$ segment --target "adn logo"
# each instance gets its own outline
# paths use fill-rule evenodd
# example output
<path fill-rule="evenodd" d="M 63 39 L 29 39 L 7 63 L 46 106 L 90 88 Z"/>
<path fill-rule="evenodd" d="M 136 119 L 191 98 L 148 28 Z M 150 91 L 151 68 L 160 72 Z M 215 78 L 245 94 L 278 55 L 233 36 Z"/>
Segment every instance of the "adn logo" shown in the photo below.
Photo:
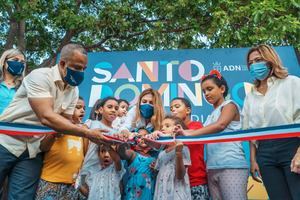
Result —
<path fill-rule="evenodd" d="M 213 69 L 220 71 L 220 72 L 225 71 L 246 71 L 248 70 L 246 65 L 226 65 L 222 66 L 221 63 L 222 62 L 215 61 L 217 62 L 213 62 Z"/>

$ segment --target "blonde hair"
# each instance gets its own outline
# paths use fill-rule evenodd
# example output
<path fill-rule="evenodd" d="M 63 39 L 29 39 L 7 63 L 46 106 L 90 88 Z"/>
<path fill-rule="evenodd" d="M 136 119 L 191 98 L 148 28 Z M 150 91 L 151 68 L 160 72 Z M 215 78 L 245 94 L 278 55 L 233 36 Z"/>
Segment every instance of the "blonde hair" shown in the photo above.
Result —
<path fill-rule="evenodd" d="M 262 44 L 255 47 L 253 47 L 248 51 L 247 58 L 247 65 L 249 69 L 249 65 L 250 67 L 249 60 L 250 54 L 256 51 L 261 55 L 264 61 L 266 61 L 268 66 L 271 67 L 271 74 L 268 76 L 274 76 L 280 79 L 283 79 L 287 77 L 288 76 L 288 72 L 286 68 L 283 65 L 278 55 L 274 49 L 270 46 L 268 45 Z M 255 86 L 259 86 L 260 82 L 258 79 L 255 83 Z"/>
<path fill-rule="evenodd" d="M 4 81 L 4 76 L 5 62 L 9 59 L 15 56 L 19 55 L 23 55 L 25 57 L 24 53 L 21 50 L 13 48 L 11 49 L 5 50 L 1 56 L 0 61 L 0 82 Z M 15 86 L 17 88 L 19 87 L 25 75 L 25 68 L 21 76 L 16 76 L 14 80 Z M 26 65 L 25 66 L 26 68 Z"/>
<path fill-rule="evenodd" d="M 136 114 L 135 122 L 141 120 L 142 116 L 141 117 L 140 110 L 141 100 L 145 95 L 150 94 L 153 96 L 153 104 L 154 110 L 153 115 L 150 120 L 150 121 L 153 126 L 154 130 L 159 130 L 161 126 L 161 124 L 164 118 L 164 113 L 161 96 L 158 91 L 154 90 L 151 88 L 144 90 L 140 95 L 137 103 Z"/>

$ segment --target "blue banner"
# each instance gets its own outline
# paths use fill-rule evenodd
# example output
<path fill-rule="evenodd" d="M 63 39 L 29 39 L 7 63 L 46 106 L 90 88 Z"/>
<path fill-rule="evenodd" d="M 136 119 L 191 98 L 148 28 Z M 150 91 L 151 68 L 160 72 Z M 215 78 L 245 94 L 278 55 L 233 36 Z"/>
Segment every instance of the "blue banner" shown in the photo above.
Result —
<path fill-rule="evenodd" d="M 112 96 L 128 100 L 133 105 L 136 101 L 140 93 L 146 88 L 150 87 L 157 90 L 161 93 L 166 112 L 169 112 L 169 104 L 172 99 L 176 97 L 184 97 L 190 100 L 192 104 L 192 119 L 204 122 L 207 116 L 213 109 L 206 101 L 201 90 L 200 80 L 203 74 L 207 74 L 210 70 L 215 69 L 219 70 L 228 82 L 230 98 L 238 103 L 242 107 L 245 94 L 250 91 L 252 81 L 246 65 L 246 56 L 249 48 L 231 48 L 229 49 L 203 49 L 181 50 L 151 51 L 106 52 L 92 53 L 88 53 L 88 67 L 85 73 L 85 80 L 80 86 L 80 95 L 83 96 L 88 106 L 87 113 L 88 113 L 96 100 L 108 96 Z M 290 74 L 300 76 L 300 69 L 295 50 L 293 47 L 288 46 L 286 47 L 275 47 L 283 62 L 284 66 L 288 68 Z"/>

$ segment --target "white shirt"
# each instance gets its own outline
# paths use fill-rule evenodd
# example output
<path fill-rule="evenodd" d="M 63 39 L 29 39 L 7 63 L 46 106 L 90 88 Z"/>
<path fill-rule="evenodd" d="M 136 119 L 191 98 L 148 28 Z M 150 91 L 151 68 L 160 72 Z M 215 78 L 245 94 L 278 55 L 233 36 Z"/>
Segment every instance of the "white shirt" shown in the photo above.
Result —
<path fill-rule="evenodd" d="M 41 125 L 40 121 L 32 109 L 27 98 L 53 98 L 54 102 L 53 108 L 55 113 L 61 114 L 65 113 L 66 114 L 72 115 L 74 111 L 78 98 L 79 92 L 77 87 L 67 86 L 64 90 L 64 84 L 57 65 L 51 68 L 42 68 L 34 70 L 27 76 L 24 79 L 21 85 L 10 104 L 4 111 L 0 117 L 0 121 L 16 123 L 28 124 Z M 40 151 L 39 146 L 43 136 L 24 137 L 20 136 L 11 136 L 0 134 L 0 144 L 13 154 L 18 157 L 28 148 L 30 158 L 34 158 Z"/>
<path fill-rule="evenodd" d="M 112 123 L 112 125 L 113 129 L 118 130 L 120 130 L 120 128 L 124 127 L 126 118 L 126 115 L 125 115 L 121 117 L 117 117 Z"/>
<path fill-rule="evenodd" d="M 267 81 L 268 87 L 266 94 L 264 95 L 258 92 L 254 86 L 251 92 L 246 96 L 243 109 L 242 114 L 243 129 L 256 128 L 260 128 L 264 127 L 300 123 L 300 78 L 293 76 L 289 75 L 286 79 L 279 79 L 274 77 L 270 77 Z"/>

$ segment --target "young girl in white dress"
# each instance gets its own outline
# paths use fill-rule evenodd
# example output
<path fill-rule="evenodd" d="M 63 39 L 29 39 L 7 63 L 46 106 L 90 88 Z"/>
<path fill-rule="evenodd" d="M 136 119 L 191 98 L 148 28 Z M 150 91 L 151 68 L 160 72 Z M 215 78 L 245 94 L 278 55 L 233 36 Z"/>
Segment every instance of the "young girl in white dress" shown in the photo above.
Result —
<path fill-rule="evenodd" d="M 98 154 L 100 163 L 97 168 L 95 166 L 94 170 L 90 171 L 86 178 L 86 183 L 82 185 L 80 189 L 82 193 L 88 196 L 88 200 L 101 200 L 99 199 L 108 200 L 116 200 L 121 199 L 120 187 L 119 187 L 122 177 L 125 173 L 125 169 L 122 165 L 120 157 L 110 145 L 105 145 L 101 144 L 103 145 L 98 146 Z"/>
<path fill-rule="evenodd" d="M 174 141 L 173 144 L 166 145 L 163 151 L 160 152 L 158 157 L 154 168 L 159 171 L 156 179 L 156 183 L 154 196 L 154 200 L 181 200 L 179 199 L 190 200 L 191 198 L 191 194 L 188 174 L 187 172 L 187 168 L 191 163 L 189 149 L 180 142 Z M 178 126 L 185 127 L 185 126 L 181 119 L 177 117 L 173 116 L 168 116 L 164 118 L 162 123 L 162 127 L 158 135 L 161 137 L 168 136 L 174 136 L 173 130 Z M 153 135 L 157 135 L 154 131 Z"/>

